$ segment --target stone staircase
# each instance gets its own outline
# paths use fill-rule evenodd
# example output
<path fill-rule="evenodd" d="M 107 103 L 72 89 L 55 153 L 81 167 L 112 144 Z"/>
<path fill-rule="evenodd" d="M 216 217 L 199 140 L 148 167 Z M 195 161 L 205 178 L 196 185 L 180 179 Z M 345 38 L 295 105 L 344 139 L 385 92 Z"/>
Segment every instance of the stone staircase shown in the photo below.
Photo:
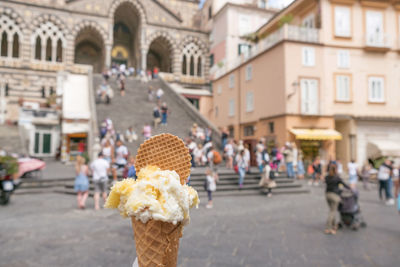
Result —
<path fill-rule="evenodd" d="M 259 174 L 254 172 L 250 174 L 246 174 L 243 187 L 239 192 L 238 187 L 238 175 L 231 170 L 223 169 L 219 170 L 219 181 L 217 184 L 217 190 L 213 195 L 217 197 L 230 196 L 252 195 L 262 193 L 264 192 L 257 186 L 260 178 Z M 61 193 L 65 194 L 76 195 L 73 189 L 74 181 L 74 177 L 69 178 L 47 179 L 23 179 L 23 182 L 15 192 L 15 194 L 37 194 L 47 192 Z M 273 189 L 273 194 L 290 194 L 309 193 L 308 189 L 303 187 L 303 183 L 295 180 L 286 178 L 282 173 L 276 178 L 277 186 L 278 187 Z M 205 179 L 205 168 L 197 168 L 192 171 L 190 182 L 190 185 L 196 189 L 201 197 L 206 197 L 206 193 L 203 187 Z M 90 195 L 93 196 L 93 186 L 91 182 L 90 187 Z"/>
<path fill-rule="evenodd" d="M 142 129 L 145 123 L 149 123 L 153 126 L 153 109 L 156 105 L 155 99 L 152 103 L 148 101 L 148 87 L 151 86 L 156 90 L 161 87 L 165 92 L 161 102 L 166 102 L 171 113 L 168 118 L 168 125 L 159 127 L 153 130 L 153 135 L 167 132 L 178 136 L 183 139 L 188 136 L 191 127 L 194 122 L 198 123 L 201 128 L 207 126 L 200 122 L 190 114 L 186 110 L 173 94 L 166 84 L 160 80 L 156 79 L 144 84 L 135 78 L 129 77 L 126 80 L 126 91 L 125 96 L 121 97 L 116 79 L 112 77 L 109 81 L 110 86 L 114 89 L 114 97 L 109 105 L 102 103 L 96 105 L 97 116 L 99 124 L 107 118 L 112 120 L 116 131 L 124 134 L 128 127 L 132 126 L 138 136 L 138 140 L 131 143 L 125 143 L 131 154 L 136 154 L 136 150 L 144 140 L 143 136 L 141 135 Z M 96 92 L 102 81 L 101 75 L 95 74 L 93 85 Z"/>

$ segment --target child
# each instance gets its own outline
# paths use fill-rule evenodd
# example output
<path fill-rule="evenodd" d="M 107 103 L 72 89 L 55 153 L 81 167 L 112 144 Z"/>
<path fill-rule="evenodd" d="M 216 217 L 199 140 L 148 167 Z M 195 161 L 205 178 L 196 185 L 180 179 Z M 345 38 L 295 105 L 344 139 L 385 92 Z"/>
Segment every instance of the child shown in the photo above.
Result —
<path fill-rule="evenodd" d="M 212 192 L 216 191 L 216 178 L 214 177 L 212 172 L 211 169 L 207 168 L 206 173 L 206 189 L 208 196 L 208 203 L 206 206 L 206 208 L 213 208 L 212 196 Z"/>
<path fill-rule="evenodd" d="M 134 178 L 136 181 L 136 172 L 134 164 L 135 166 L 135 158 L 134 156 L 130 156 L 129 158 L 128 169 L 127 177 L 130 178 Z"/>

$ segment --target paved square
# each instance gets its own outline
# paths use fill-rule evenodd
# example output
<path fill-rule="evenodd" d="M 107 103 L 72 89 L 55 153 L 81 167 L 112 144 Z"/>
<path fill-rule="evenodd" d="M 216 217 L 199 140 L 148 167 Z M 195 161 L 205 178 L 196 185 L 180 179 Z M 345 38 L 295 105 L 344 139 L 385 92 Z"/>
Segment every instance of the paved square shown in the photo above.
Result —
<path fill-rule="evenodd" d="M 386 206 L 378 201 L 376 191 L 361 191 L 361 205 L 368 227 L 355 232 L 348 230 L 339 231 L 336 236 L 325 236 L 323 232 L 327 209 L 322 188 L 313 188 L 311 194 L 291 195 L 281 195 L 268 198 L 260 195 L 233 197 L 215 197 L 215 207 L 211 211 L 205 208 L 206 199 L 202 199 L 202 204 L 198 210 L 191 210 L 192 222 L 185 229 L 181 244 L 179 256 L 179 266 L 195 267 L 214 266 L 380 266 L 398 266 L 400 262 L 399 248 L 400 240 L 400 217 L 395 208 Z M 118 212 L 113 210 L 103 210 L 96 212 L 91 209 L 93 202 L 91 198 L 88 202 L 88 209 L 83 211 L 75 209 L 75 197 L 59 194 L 44 194 L 40 195 L 14 195 L 10 206 L 0 208 L 0 266 L 126 266 L 131 266 L 135 256 L 134 243 L 130 220 L 120 218 Z"/>

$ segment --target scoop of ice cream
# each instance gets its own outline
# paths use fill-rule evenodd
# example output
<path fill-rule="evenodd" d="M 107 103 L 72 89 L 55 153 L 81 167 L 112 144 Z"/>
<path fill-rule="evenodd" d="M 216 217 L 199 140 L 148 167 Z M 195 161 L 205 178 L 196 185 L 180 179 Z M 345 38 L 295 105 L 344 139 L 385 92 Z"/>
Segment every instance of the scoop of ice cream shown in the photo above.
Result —
<path fill-rule="evenodd" d="M 189 220 L 189 209 L 199 204 L 199 200 L 197 192 L 191 187 L 180 183 L 180 177 L 175 171 L 163 170 L 154 166 L 148 166 L 140 170 L 137 180 L 131 179 L 125 179 L 117 183 L 112 187 L 111 192 L 105 204 L 105 208 L 118 208 L 121 215 L 125 217 L 129 216 L 133 216 L 145 223 L 151 219 L 172 223 L 183 222 L 185 225 Z"/>

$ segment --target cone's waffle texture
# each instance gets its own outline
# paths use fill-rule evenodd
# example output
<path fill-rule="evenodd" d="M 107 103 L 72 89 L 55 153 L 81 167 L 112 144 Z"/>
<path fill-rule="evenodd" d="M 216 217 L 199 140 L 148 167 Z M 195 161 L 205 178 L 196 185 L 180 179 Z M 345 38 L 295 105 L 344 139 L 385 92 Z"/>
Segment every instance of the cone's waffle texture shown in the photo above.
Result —
<path fill-rule="evenodd" d="M 173 170 L 177 172 L 180 177 L 181 184 L 185 183 L 186 179 L 190 174 L 191 162 L 191 157 L 188 149 L 185 145 L 182 140 L 175 136 L 170 134 L 161 134 L 151 138 L 140 145 L 137 153 L 135 166 L 138 173 L 142 167 L 143 168 L 149 165 L 156 166 L 163 170 Z"/>
<path fill-rule="evenodd" d="M 144 224 L 139 220 L 131 217 L 136 245 L 136 250 L 138 261 L 140 267 L 177 267 L 177 261 L 179 245 L 179 240 L 182 235 L 182 223 L 175 224 L 159 221 L 151 220 Z"/>

